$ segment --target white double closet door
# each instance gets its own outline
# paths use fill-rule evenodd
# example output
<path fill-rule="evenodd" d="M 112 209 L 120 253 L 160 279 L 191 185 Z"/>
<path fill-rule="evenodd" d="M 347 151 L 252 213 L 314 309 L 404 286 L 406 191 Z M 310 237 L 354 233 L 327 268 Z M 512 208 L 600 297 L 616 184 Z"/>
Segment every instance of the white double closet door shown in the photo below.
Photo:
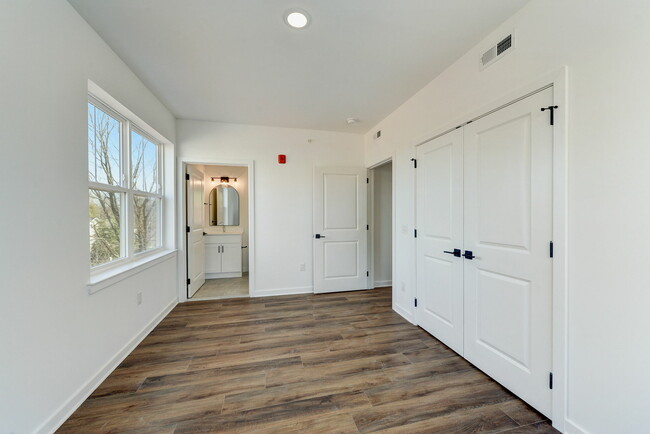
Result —
<path fill-rule="evenodd" d="M 549 379 L 552 363 L 552 260 L 550 256 L 550 244 L 552 240 L 552 130 L 548 112 L 539 110 L 552 104 L 552 89 L 547 89 L 492 113 L 447 134 L 420 145 L 417 150 L 417 193 L 416 197 L 417 239 L 417 322 L 423 328 L 544 414 L 551 416 L 551 394 Z"/>

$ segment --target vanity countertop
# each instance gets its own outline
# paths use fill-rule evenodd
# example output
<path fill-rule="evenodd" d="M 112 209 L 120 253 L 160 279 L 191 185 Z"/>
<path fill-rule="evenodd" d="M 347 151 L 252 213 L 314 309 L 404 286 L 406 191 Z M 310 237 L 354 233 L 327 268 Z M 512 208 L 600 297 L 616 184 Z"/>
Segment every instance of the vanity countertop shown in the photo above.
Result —
<path fill-rule="evenodd" d="M 243 232 L 243 230 L 239 228 L 228 229 L 224 232 L 222 227 L 207 227 L 209 228 L 204 228 L 204 232 L 209 235 L 241 235 Z"/>

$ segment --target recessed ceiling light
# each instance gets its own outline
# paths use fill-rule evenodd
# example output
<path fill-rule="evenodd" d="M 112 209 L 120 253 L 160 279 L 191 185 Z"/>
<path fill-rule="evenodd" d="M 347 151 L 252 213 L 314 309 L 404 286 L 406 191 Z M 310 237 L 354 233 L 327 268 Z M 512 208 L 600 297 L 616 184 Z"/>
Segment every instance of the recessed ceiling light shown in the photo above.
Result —
<path fill-rule="evenodd" d="M 356 118 L 347 118 L 346 121 L 348 124 L 352 124 L 359 123 L 360 121 L 360 119 Z"/>
<path fill-rule="evenodd" d="M 284 16 L 285 18 L 285 23 L 291 27 L 297 29 L 302 29 L 308 26 L 310 22 L 310 17 L 308 13 L 301 10 L 294 9 L 286 12 Z"/>

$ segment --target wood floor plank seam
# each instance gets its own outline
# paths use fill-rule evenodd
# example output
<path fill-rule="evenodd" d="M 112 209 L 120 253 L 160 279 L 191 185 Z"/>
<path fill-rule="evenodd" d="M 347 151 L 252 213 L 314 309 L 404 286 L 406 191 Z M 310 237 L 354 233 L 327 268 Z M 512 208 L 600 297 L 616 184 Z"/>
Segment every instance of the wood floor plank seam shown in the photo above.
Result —
<path fill-rule="evenodd" d="M 462 432 L 520 432 L 555 433 L 548 420 L 420 328 L 409 323 L 391 309 L 391 287 L 372 290 L 313 295 L 293 295 L 259 299 L 231 299 L 179 304 L 108 377 L 59 429 L 60 433 L 179 433 L 211 432 L 354 433 L 377 432 L 409 433 Z"/>

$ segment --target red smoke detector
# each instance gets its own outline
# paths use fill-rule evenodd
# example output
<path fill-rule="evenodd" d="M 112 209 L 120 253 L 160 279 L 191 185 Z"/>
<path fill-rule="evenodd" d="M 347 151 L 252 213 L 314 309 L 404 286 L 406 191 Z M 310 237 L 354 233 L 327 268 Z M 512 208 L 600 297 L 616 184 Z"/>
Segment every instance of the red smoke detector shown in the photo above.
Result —
<path fill-rule="evenodd" d="M 278 163 L 281 164 L 286 164 L 286 155 L 282 154 L 279 154 L 278 157 Z"/>

